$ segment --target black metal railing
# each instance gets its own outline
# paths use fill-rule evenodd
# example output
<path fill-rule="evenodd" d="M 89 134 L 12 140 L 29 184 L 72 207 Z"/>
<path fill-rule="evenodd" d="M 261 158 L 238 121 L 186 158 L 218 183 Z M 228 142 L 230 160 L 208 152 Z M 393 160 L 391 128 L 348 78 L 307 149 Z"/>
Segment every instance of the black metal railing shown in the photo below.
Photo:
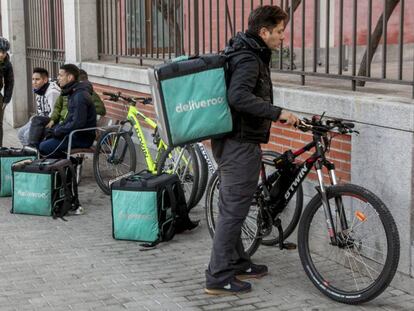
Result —
<path fill-rule="evenodd" d="M 411 9 L 414 5 L 412 1 L 396 0 L 232 0 L 98 0 L 98 13 L 99 55 L 101 59 L 113 59 L 117 62 L 135 59 L 142 65 L 173 58 L 182 54 L 188 55 L 210 53 L 215 53 L 223 49 L 228 41 L 235 33 L 246 29 L 248 16 L 251 10 L 259 5 L 272 4 L 281 6 L 290 15 L 286 28 L 287 37 L 283 46 L 273 54 L 272 69 L 279 73 L 299 75 L 304 85 L 307 77 L 335 78 L 350 81 L 353 90 L 367 82 L 389 83 L 412 86 L 412 95 L 414 99 L 414 57 L 410 56 L 414 49 L 414 42 L 409 42 L 409 36 L 403 36 L 410 31 L 405 24 L 405 10 L 408 5 Z M 387 23 L 392 15 L 398 18 L 398 25 Z M 391 26 L 393 36 L 389 36 Z"/>
<path fill-rule="evenodd" d="M 2 27 L 2 20 L 1 5 L 1 0 L 0 3 L 0 37 L 3 36 Z"/>
<path fill-rule="evenodd" d="M 24 0 L 24 7 L 26 34 L 27 73 L 28 77 L 29 102 L 33 102 L 31 81 L 32 71 L 34 67 L 42 67 L 48 70 L 50 78 L 56 78 L 60 67 L 64 63 L 65 59 L 64 29 L 63 10 L 63 0 Z M 34 111 L 34 106 L 30 105 L 30 111 Z"/>

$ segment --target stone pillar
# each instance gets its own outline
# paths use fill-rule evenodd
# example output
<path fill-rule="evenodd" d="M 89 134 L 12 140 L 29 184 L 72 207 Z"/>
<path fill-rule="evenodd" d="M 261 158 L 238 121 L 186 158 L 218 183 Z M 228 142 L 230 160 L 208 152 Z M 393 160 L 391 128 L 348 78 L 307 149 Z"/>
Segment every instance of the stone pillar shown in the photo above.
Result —
<path fill-rule="evenodd" d="M 98 59 L 98 49 L 97 16 L 97 0 L 91 0 L 86 1 L 82 0 L 64 0 L 64 18 L 65 40 L 65 51 L 66 63 L 73 63 L 78 64 L 84 61 L 90 60 L 89 61 Z"/>
<path fill-rule="evenodd" d="M 4 121 L 10 124 L 14 127 L 20 126 L 27 122 L 28 116 L 28 99 L 26 53 L 25 23 L 24 12 L 24 0 L 1 0 L 1 9 L 3 36 L 9 40 L 11 45 L 10 57 L 13 66 L 15 82 L 12 100 L 7 107 L 5 112 Z"/>

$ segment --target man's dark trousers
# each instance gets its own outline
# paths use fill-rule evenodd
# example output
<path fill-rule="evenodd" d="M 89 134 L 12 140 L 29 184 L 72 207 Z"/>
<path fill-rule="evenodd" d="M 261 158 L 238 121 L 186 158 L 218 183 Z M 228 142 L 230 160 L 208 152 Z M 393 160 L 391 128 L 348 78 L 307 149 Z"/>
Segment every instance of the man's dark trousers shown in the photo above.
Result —
<path fill-rule="evenodd" d="M 242 143 L 232 139 L 226 138 L 219 140 L 212 140 L 212 149 L 214 157 L 218 165 L 218 169 L 220 181 L 219 210 L 219 215 L 215 227 L 215 233 L 209 266 L 206 272 L 206 286 L 209 287 L 226 285 L 234 276 L 236 271 L 246 271 L 250 266 L 251 263 L 249 255 L 245 253 L 241 239 L 241 228 L 248 213 L 253 199 L 254 194 L 257 188 L 261 162 L 261 150 L 259 144 L 251 143 Z"/>

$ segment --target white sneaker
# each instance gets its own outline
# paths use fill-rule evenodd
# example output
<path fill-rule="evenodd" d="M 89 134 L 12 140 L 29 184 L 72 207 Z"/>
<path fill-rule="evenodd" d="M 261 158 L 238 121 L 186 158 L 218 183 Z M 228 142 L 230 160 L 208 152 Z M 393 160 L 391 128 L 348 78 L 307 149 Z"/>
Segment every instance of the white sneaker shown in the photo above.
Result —
<path fill-rule="evenodd" d="M 85 212 L 84 208 L 81 206 L 80 206 L 72 213 L 75 215 L 83 215 Z"/>

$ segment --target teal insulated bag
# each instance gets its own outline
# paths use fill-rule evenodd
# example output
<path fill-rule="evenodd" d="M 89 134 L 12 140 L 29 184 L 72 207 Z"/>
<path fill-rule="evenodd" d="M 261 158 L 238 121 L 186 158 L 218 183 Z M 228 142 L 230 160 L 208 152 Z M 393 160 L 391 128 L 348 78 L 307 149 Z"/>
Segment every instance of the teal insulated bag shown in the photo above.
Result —
<path fill-rule="evenodd" d="M 232 131 L 232 118 L 227 99 L 227 91 L 225 69 L 227 64 L 225 55 L 214 54 L 188 58 L 184 57 L 167 64 L 158 65 L 148 71 L 158 123 L 161 138 L 170 146 L 176 146 L 220 136 Z"/>
<path fill-rule="evenodd" d="M 12 148 L 0 147 L 0 197 L 11 196 L 12 192 L 12 173 L 11 168 L 14 163 L 23 160 L 30 159 L 32 160 L 36 158 L 36 153 L 34 152 L 23 149 Z"/>
<path fill-rule="evenodd" d="M 75 174 L 73 166 L 70 160 L 66 159 L 41 159 L 43 160 L 25 161 L 21 161 L 14 164 L 12 168 L 13 183 L 12 206 L 11 212 L 18 214 L 25 214 L 45 216 L 52 216 L 55 218 L 63 218 L 68 211 L 77 209 L 79 205 L 77 187 Z"/>
<path fill-rule="evenodd" d="M 160 242 L 171 240 L 176 233 L 180 233 L 187 230 L 191 230 L 198 226 L 198 222 L 194 222 L 190 220 L 184 194 L 180 180 L 178 176 L 174 174 L 167 174 L 155 175 L 146 172 L 142 172 L 133 176 L 127 177 L 115 182 L 111 186 L 112 220 L 112 230 L 113 238 L 121 240 L 127 240 L 147 242 L 144 246 L 154 246 Z"/>
<path fill-rule="evenodd" d="M 181 185 L 178 177 L 175 175 L 164 174 L 157 176 L 150 173 L 141 173 L 122 179 L 113 183 L 111 187 L 112 218 L 113 230 L 113 238 L 121 240 L 129 240 L 155 243 L 172 239 L 175 233 L 175 220 L 177 204 L 174 194 L 174 188 Z"/>

